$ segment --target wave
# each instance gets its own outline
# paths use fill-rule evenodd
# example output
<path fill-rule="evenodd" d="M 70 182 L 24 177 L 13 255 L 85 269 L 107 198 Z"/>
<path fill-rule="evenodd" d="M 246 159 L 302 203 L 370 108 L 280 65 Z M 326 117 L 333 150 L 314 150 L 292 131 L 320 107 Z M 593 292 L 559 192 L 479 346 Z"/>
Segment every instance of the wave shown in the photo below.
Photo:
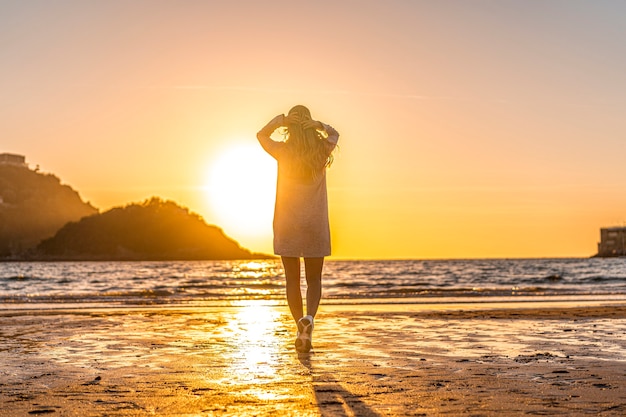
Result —
<path fill-rule="evenodd" d="M 284 299 L 284 277 L 280 260 L 260 261 L 126 262 L 5 263 L 0 271 L 0 303 L 66 303 L 96 302 L 130 304 L 152 303 L 156 304 L 200 302 L 213 300 Z M 328 299 L 370 300 L 376 298 L 425 299 L 467 297 L 475 299 L 495 297 L 594 296 L 626 294 L 626 263 L 619 259 L 530 259 L 524 260 L 380 261 L 326 261 L 324 272 L 324 297 Z"/>

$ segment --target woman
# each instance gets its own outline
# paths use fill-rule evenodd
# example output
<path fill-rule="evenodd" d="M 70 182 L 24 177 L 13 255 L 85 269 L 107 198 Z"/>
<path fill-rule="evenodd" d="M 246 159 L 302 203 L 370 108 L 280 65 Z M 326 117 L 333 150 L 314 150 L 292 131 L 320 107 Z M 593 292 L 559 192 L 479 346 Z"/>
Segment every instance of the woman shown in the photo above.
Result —
<path fill-rule="evenodd" d="M 257 138 L 262 146 L 278 163 L 278 173 L 273 227 L 274 231 L 274 253 L 281 256 L 286 276 L 286 293 L 290 311 L 297 325 L 297 336 L 295 344 L 297 352 L 309 352 L 311 348 L 314 319 L 320 302 L 322 289 L 321 279 L 324 257 L 330 255 L 330 235 L 325 170 L 332 162 L 332 152 L 336 146 L 339 135 L 337 131 L 327 124 L 312 119 L 310 112 L 305 106 L 297 105 L 290 110 L 287 116 L 278 115 L 257 133 Z M 300 287 L 300 258 L 304 258 L 307 285 L 306 302 L 306 315 L 303 315 L 303 303 Z M 285 141 L 280 143 L 269 138 L 275 130 L 281 127 L 285 128 Z"/>

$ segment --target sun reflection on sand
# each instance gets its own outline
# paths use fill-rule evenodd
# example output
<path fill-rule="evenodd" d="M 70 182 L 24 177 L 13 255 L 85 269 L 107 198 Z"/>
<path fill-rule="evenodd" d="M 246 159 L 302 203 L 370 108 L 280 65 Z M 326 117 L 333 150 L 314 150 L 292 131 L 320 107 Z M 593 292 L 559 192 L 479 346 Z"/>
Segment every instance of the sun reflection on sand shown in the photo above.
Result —
<path fill-rule="evenodd" d="M 232 377 L 231 383 L 249 383 L 253 382 L 260 383 L 264 381 L 270 382 L 278 377 L 279 362 L 283 341 L 278 335 L 281 324 L 280 318 L 281 314 L 274 306 L 251 302 L 247 303 L 238 307 L 236 313 L 226 325 L 226 330 L 232 339 L 238 342 L 234 344 L 235 350 L 226 353 L 226 360 L 228 367 L 226 374 Z M 256 393 L 259 398 L 266 399 L 267 393 Z"/>

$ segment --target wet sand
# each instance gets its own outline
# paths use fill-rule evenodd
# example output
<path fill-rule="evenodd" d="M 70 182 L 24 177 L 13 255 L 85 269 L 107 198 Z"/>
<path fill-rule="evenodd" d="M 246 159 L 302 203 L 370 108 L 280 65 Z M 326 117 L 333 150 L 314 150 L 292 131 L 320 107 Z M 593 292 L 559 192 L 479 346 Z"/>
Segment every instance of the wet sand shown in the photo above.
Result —
<path fill-rule="evenodd" d="M 314 353 L 300 356 L 293 349 L 294 328 L 286 307 L 249 304 L 235 307 L 18 310 L 0 310 L 0 414 L 4 416 L 54 415 L 59 416 L 209 416 L 214 415 L 237 416 L 405 416 L 626 415 L 626 305 L 523 304 L 517 305 L 421 305 L 326 305 L 321 308 L 314 334 Z"/>

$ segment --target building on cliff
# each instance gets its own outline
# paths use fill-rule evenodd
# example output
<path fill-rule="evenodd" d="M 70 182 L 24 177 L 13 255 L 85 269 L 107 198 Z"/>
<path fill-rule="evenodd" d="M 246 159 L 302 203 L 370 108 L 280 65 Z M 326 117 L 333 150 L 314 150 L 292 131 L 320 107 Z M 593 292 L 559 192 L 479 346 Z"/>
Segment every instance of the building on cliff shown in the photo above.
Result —
<path fill-rule="evenodd" d="M 600 229 L 601 238 L 598 244 L 598 252 L 597 256 L 602 257 L 626 256 L 626 227 L 611 227 Z"/>
<path fill-rule="evenodd" d="M 1 153 L 0 156 L 0 164 L 13 165 L 25 167 L 28 165 L 26 165 L 25 156 L 16 154 L 6 153 Z"/>

